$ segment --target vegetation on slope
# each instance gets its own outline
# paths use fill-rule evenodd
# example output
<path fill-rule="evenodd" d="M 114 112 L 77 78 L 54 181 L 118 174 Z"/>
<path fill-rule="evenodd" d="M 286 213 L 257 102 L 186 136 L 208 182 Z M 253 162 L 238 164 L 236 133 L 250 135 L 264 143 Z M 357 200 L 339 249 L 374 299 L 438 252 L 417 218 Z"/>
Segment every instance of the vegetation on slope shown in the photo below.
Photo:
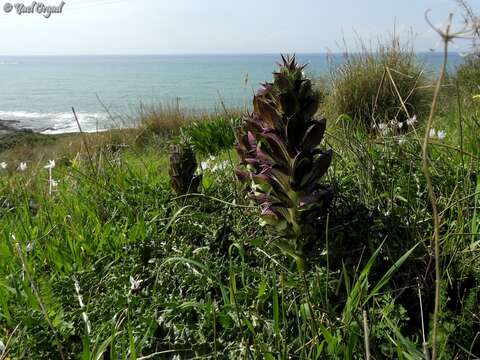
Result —
<path fill-rule="evenodd" d="M 372 358 L 423 359 L 423 341 L 431 341 L 434 283 L 431 209 L 421 165 L 419 137 L 424 128 L 419 114 L 419 121 L 401 132 L 368 133 L 352 123 L 331 121 L 324 140 L 336 153 L 324 182 L 333 185 L 336 195 L 324 226 L 320 227 L 305 253 L 309 270 L 299 274 L 294 260 L 278 251 L 273 244 L 276 236 L 258 226 L 258 209 L 245 198 L 232 170 L 239 161 L 233 149 L 197 156 L 203 176 L 199 194 L 179 196 L 172 191 L 168 174 L 168 144 L 176 141 L 181 128 L 168 136 L 155 132 L 139 141 L 137 136 L 115 136 L 99 142 L 94 134 L 81 139 L 68 161 L 57 161 L 66 154 L 59 148 L 46 147 L 46 157 L 21 158 L 23 152 L 0 153 L 0 187 L 0 358 L 130 359 L 165 358 L 348 358 L 366 358 L 367 348 Z M 433 181 L 441 213 L 442 279 L 438 346 L 441 359 L 468 359 L 480 356 L 479 288 L 480 166 L 480 103 L 470 97 L 452 98 L 442 116 L 436 118 L 430 153 Z M 206 131 L 204 143 L 208 144 L 212 133 L 232 134 L 222 121 L 218 129 Z M 57 160 L 54 168 L 47 160 Z M 199 130 L 196 141 L 203 141 Z"/>

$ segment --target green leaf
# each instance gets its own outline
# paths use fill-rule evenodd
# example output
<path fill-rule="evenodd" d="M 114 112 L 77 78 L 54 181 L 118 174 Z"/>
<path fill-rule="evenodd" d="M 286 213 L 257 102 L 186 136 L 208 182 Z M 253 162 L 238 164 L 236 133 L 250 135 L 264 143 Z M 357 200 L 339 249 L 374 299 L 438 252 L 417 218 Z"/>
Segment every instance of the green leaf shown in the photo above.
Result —
<path fill-rule="evenodd" d="M 366 299 L 365 298 L 364 304 L 374 296 L 376 296 L 379 292 L 390 280 L 392 276 L 402 265 L 410 256 L 412 253 L 420 243 L 418 243 L 400 257 L 395 263 L 384 275 L 370 292 Z"/>

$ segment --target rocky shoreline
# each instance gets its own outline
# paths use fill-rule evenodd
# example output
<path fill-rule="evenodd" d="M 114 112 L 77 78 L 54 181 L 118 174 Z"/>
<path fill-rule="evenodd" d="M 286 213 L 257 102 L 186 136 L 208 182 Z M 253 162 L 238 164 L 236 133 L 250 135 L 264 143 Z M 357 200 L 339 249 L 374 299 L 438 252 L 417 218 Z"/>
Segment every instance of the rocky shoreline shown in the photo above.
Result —
<path fill-rule="evenodd" d="M 34 131 L 30 129 L 26 129 L 18 127 L 19 122 L 14 120 L 4 120 L 0 119 L 0 138 L 3 137 L 10 135 L 21 134 L 29 134 L 34 133 Z"/>
<path fill-rule="evenodd" d="M 56 141 L 57 136 L 49 135 L 44 135 L 39 132 L 29 128 L 23 128 L 19 122 L 14 120 L 4 120 L 0 119 L 0 153 L 6 150 L 14 148 L 17 146 L 22 145 L 29 147 L 39 144 L 50 144 Z"/>

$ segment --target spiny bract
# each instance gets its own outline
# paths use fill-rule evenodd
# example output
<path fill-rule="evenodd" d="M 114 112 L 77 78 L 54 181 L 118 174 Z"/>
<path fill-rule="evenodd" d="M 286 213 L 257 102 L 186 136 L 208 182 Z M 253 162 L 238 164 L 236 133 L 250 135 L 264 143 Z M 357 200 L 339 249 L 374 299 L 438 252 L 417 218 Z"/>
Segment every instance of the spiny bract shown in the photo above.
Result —
<path fill-rule="evenodd" d="M 236 169 L 237 177 L 247 185 L 248 196 L 261 206 L 262 223 L 273 227 L 292 244 L 297 252 L 308 235 L 314 232 L 315 226 L 324 217 L 333 197 L 333 189 L 320 183 L 321 178 L 325 175 L 332 161 L 332 150 L 323 151 L 320 146 L 326 127 L 326 118 L 319 119 L 315 117 L 319 104 L 319 94 L 313 88 L 311 80 L 305 77 L 303 70 L 305 65 L 299 66 L 294 57 L 283 57 L 278 72 L 274 72 L 274 82 L 264 84 L 254 97 L 253 103 L 254 107 L 253 113 L 246 115 L 236 132 L 237 143 L 236 148 L 242 162 Z"/>

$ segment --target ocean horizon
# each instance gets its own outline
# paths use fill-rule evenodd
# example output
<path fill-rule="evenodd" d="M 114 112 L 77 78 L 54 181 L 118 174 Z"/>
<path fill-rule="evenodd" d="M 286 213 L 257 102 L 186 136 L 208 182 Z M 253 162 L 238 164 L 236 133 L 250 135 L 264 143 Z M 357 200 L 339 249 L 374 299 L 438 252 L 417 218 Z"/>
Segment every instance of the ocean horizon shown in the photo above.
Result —
<path fill-rule="evenodd" d="M 0 120 L 12 122 L 18 127 L 48 134 L 77 132 L 77 125 L 70 108 L 75 108 L 84 131 L 95 131 L 129 124 L 111 121 L 106 110 L 122 121 L 132 118 L 140 106 L 171 105 L 190 110 L 209 111 L 220 109 L 223 105 L 242 109 L 250 107 L 252 95 L 262 82 L 271 81 L 271 74 L 280 58 L 279 54 L 167 54 L 163 55 L 46 55 L 0 56 L 0 74 L 2 81 L 0 88 Z M 317 79 L 328 72 L 329 61 L 341 62 L 344 57 L 342 53 L 305 53 L 296 55 L 300 62 L 309 64 L 305 71 Z M 441 66 L 443 54 L 434 52 L 421 52 L 416 54 L 429 73 L 434 74 Z M 449 68 L 453 68 L 463 61 L 459 53 L 449 53 Z"/>

